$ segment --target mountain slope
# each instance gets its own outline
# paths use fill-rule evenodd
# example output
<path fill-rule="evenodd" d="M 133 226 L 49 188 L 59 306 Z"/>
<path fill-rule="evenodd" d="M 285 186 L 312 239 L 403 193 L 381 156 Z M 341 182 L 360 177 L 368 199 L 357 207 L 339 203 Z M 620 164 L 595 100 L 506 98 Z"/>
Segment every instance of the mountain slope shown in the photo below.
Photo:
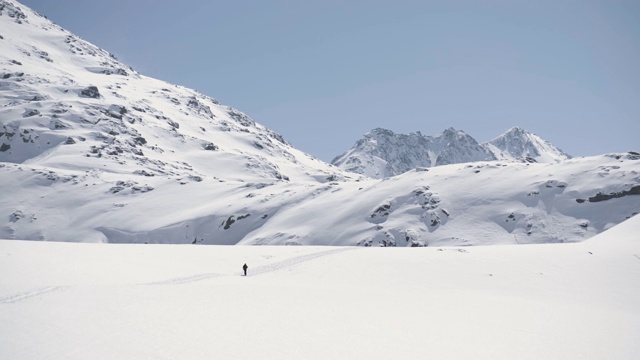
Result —
<path fill-rule="evenodd" d="M 113 173 L 129 173 L 133 167 L 152 175 L 199 176 L 214 175 L 221 178 L 277 181 L 289 178 L 303 179 L 338 176 L 340 172 L 290 146 L 281 136 L 255 122 L 244 114 L 195 91 L 143 76 L 116 60 L 111 54 L 84 41 L 13 1 L 2 0 L 2 51 L 0 55 L 2 100 L 0 138 L 0 161 L 64 168 L 69 164 L 74 168 L 102 168 Z M 208 171 L 221 168 L 226 171 Z"/>
<path fill-rule="evenodd" d="M 431 145 L 430 164 L 451 164 L 405 172 L 400 176 L 379 180 L 350 173 L 315 159 L 290 146 L 282 137 L 237 111 L 193 90 L 143 76 L 100 49 L 84 41 L 14 1 L 0 0 L 0 211 L 0 238 L 87 242 L 230 244 L 428 246 L 582 241 L 639 212 L 640 156 L 636 153 L 614 154 L 543 164 L 488 162 L 453 164 L 463 158 L 478 160 L 491 155 L 465 133 L 451 129 L 424 142 L 420 133 L 406 137 L 411 146 Z M 418 152 L 404 162 L 407 168 L 415 168 Z M 387 136 L 381 130 L 376 142 Z"/>
<path fill-rule="evenodd" d="M 167 212 L 166 223 L 159 219 L 154 226 L 166 226 L 190 216 L 183 207 L 202 208 L 204 203 L 220 200 L 235 203 L 236 199 L 225 199 L 226 194 L 239 191 L 249 195 L 250 189 L 297 181 L 312 186 L 353 176 L 307 155 L 292 147 L 279 135 L 257 123 L 244 114 L 195 91 L 141 75 L 115 59 L 111 54 L 84 41 L 17 2 L 2 0 L 0 4 L 0 72 L 0 153 L 5 189 L 16 189 L 16 196 L 3 198 L 8 221 L 2 233 L 10 237 L 58 239 L 64 236 L 57 232 L 72 233 L 71 223 L 96 218 L 85 205 L 100 213 L 124 208 L 128 202 L 117 200 L 123 196 L 139 197 L 165 185 L 206 188 L 186 191 L 211 197 L 200 197 Z M 54 212 L 54 220 L 60 215 L 61 219 L 36 230 L 22 230 L 14 222 L 26 211 L 33 196 L 36 208 L 41 206 Z M 49 204 L 44 194 L 52 187 L 70 188 L 63 201 L 69 201 L 64 210 L 55 208 L 61 203 Z M 81 232 L 69 237 L 79 241 L 96 239 L 95 229 L 90 236 Z M 97 205 L 104 196 L 109 205 L 104 209 Z M 173 201 L 166 199 L 164 206 L 171 208 Z"/>

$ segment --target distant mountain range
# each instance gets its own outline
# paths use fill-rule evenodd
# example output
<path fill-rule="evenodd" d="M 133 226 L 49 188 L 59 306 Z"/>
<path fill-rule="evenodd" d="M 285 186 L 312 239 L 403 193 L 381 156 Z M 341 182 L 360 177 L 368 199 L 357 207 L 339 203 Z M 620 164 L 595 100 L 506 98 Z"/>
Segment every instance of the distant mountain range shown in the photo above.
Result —
<path fill-rule="evenodd" d="M 497 160 L 515 162 L 558 162 L 572 157 L 547 141 L 532 133 L 518 127 L 514 127 L 496 138 L 486 143 L 479 143 L 472 137 L 464 132 L 450 128 L 435 136 L 425 136 L 419 132 L 407 134 L 396 134 L 389 130 L 378 128 L 366 134 L 349 150 L 332 161 L 334 165 L 347 171 L 379 179 L 398 175 L 417 168 L 462 163 Z"/>
<path fill-rule="evenodd" d="M 449 129 L 434 137 L 419 134 L 399 135 L 376 128 L 331 166 L 293 147 L 281 136 L 238 111 L 196 91 L 145 76 L 113 57 L 110 53 L 87 42 L 13 0 L 0 0 L 0 239 L 90 242 L 278 245 L 441 246 L 567 242 L 584 240 L 640 212 L 640 154 L 632 152 L 573 159 L 541 139 L 518 128 L 484 145 L 463 132 Z"/>

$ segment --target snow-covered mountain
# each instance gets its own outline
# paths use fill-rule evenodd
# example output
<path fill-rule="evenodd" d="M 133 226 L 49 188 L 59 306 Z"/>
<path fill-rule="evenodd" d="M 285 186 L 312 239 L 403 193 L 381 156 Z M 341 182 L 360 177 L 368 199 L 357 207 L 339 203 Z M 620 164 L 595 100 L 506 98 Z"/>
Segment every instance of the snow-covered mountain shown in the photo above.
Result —
<path fill-rule="evenodd" d="M 568 159 L 571 157 L 560 149 L 542 138 L 519 127 L 514 127 L 505 133 L 490 141 L 482 145 L 493 153 L 498 160 L 511 161 L 515 161 L 556 162 Z"/>
<path fill-rule="evenodd" d="M 514 127 L 502 135 L 487 143 L 479 143 L 472 137 L 464 132 L 450 128 L 435 136 L 425 136 L 420 133 L 396 134 L 389 130 L 377 128 L 366 134 L 348 151 L 332 160 L 332 164 L 352 173 L 360 174 L 379 179 L 398 175 L 416 168 L 469 162 L 497 160 L 519 162 L 551 162 L 565 160 L 571 157 L 552 144 L 536 135 L 518 127 Z"/>
<path fill-rule="evenodd" d="M 364 135 L 350 150 L 332 160 L 332 164 L 347 171 L 378 179 L 394 176 L 416 168 L 468 162 L 496 160 L 495 156 L 470 136 L 463 132 L 450 128 L 435 136 L 425 136 L 419 132 L 407 134 L 398 134 L 386 129 L 377 128 Z"/>
<path fill-rule="evenodd" d="M 417 148 L 428 143 L 432 152 L 424 166 L 415 164 L 417 152 L 406 159 L 407 168 L 418 169 L 382 181 L 351 173 L 316 159 L 290 146 L 283 138 L 240 112 L 193 90 L 141 75 L 103 50 L 88 43 L 13 0 L 0 0 L 0 227 L 0 238 L 89 242 L 229 244 L 374 245 L 420 246 L 425 245 L 565 242 L 585 240 L 640 211 L 640 156 L 636 153 L 614 154 L 549 163 L 519 163 L 488 161 L 453 165 L 464 157 L 470 161 L 494 159 L 493 155 L 469 136 L 452 128 L 422 144 L 420 133 L 406 138 Z"/>
<path fill-rule="evenodd" d="M 281 136 L 257 123 L 244 114 L 195 91 L 144 76 L 117 60 L 113 55 L 82 40 L 14 1 L 2 0 L 0 10 L 2 23 L 0 45 L 2 103 L 0 133 L 0 161 L 80 170 L 99 169 L 111 173 L 134 173 L 145 178 L 159 175 L 180 177 L 184 183 L 211 175 L 225 180 L 241 177 L 245 181 L 287 181 L 293 179 L 333 179 L 342 176 L 342 172 L 291 147 Z"/>

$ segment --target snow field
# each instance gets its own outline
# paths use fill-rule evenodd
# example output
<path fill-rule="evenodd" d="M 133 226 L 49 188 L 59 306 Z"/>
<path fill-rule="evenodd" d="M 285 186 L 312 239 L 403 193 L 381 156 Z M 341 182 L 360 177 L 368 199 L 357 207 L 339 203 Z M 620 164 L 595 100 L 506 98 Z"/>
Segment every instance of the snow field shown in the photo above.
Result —
<path fill-rule="evenodd" d="M 635 359 L 640 351 L 640 281 L 640 218 L 635 217 L 584 243 L 507 246 L 420 248 L 279 247 L 105 244 L 87 244 L 11 241 L 0 241 L 0 359 L 149 359 L 328 359 L 386 359 L 400 357 L 410 359 Z M 249 276 L 241 277 L 241 265 L 249 264 Z"/>

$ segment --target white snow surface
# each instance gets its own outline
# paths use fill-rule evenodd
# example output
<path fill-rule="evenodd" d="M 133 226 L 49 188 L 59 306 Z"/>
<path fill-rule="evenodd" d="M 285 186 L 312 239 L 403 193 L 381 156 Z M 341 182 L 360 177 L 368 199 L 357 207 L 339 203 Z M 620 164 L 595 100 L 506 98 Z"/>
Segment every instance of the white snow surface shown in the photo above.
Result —
<path fill-rule="evenodd" d="M 640 217 L 635 217 L 583 243 L 477 247 L 405 248 L 226 246 L 55 243 L 8 240 L 0 242 L 0 359 L 35 359 L 391 359 L 636 359 L 640 351 Z M 249 264 L 249 277 L 240 276 L 242 263 Z"/>

